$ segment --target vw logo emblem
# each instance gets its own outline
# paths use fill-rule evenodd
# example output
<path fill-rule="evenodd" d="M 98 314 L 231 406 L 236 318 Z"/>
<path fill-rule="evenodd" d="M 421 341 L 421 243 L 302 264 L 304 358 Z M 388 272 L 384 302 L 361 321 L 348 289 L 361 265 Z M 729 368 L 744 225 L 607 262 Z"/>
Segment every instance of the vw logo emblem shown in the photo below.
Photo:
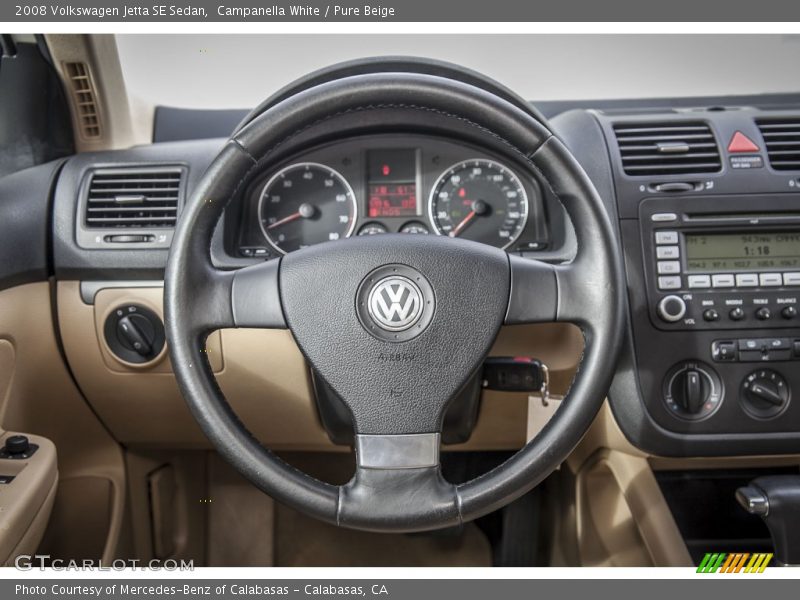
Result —
<path fill-rule="evenodd" d="M 368 311 L 372 319 L 383 329 L 394 332 L 404 331 L 414 326 L 421 316 L 423 307 L 423 296 L 419 287 L 411 280 L 402 276 L 393 275 L 380 280 L 372 287 L 367 300 Z"/>
<path fill-rule="evenodd" d="M 434 291 L 428 280 L 421 272 L 410 266 L 401 264 L 387 264 L 375 269 L 364 277 L 359 286 L 356 296 L 356 312 L 359 320 L 366 331 L 373 336 L 383 341 L 402 343 L 409 341 L 423 333 L 431 323 L 434 317 L 436 304 Z"/>

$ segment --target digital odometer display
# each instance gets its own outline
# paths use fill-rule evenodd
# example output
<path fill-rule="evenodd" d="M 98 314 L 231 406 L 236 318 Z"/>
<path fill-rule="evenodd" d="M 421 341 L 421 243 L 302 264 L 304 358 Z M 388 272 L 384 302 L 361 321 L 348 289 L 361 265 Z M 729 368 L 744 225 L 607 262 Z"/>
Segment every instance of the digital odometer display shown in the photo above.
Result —
<path fill-rule="evenodd" d="M 687 269 L 691 272 L 734 271 L 755 271 L 800 269 L 800 233 L 790 232 L 768 232 L 764 233 L 710 234 L 685 234 Z"/>
<path fill-rule="evenodd" d="M 420 214 L 420 204 L 418 200 L 417 175 L 417 149 L 378 149 L 369 151 L 367 156 L 368 170 L 367 190 L 368 188 L 367 215 L 373 218 L 415 216 Z"/>

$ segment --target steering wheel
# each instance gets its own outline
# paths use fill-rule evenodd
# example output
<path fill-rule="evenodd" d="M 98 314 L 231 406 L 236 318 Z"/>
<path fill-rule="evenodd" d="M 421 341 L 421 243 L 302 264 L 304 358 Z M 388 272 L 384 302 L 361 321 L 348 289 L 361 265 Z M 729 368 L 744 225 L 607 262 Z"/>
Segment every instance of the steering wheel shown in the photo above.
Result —
<path fill-rule="evenodd" d="M 624 279 L 617 244 L 601 199 L 579 164 L 536 114 L 472 81 L 407 69 L 396 72 L 364 72 L 323 80 L 286 95 L 251 118 L 228 140 L 184 206 L 173 240 L 165 276 L 165 322 L 172 364 L 179 386 L 197 422 L 222 456 L 255 485 L 277 500 L 332 524 L 374 531 L 419 531 L 456 525 L 498 509 L 533 488 L 566 458 L 594 420 L 610 384 L 622 339 Z M 318 136 L 323 139 L 362 133 L 376 127 L 482 139 L 503 149 L 555 194 L 571 218 L 578 244 L 577 255 L 569 264 L 554 265 L 509 254 L 491 246 L 440 236 L 383 235 L 350 238 L 311 246 L 270 261 L 228 272 L 211 264 L 211 237 L 225 206 L 254 174 L 265 171 L 289 145 Z M 355 433 L 356 473 L 345 486 L 329 485 L 293 468 L 261 445 L 247 430 L 224 399 L 202 350 L 209 332 L 230 327 L 289 328 L 307 361 L 350 409 Z M 586 341 L 577 374 L 561 406 L 537 436 L 503 464 L 475 479 L 456 486 L 442 478 L 439 456 L 442 421 L 447 405 L 482 364 L 502 324 L 567 321 L 579 326 Z"/>

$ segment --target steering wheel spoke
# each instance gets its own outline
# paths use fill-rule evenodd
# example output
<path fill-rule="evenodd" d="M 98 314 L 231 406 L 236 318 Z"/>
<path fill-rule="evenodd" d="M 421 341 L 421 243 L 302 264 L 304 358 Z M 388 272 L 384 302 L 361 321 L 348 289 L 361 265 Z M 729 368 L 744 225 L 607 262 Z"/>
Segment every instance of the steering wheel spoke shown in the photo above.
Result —
<path fill-rule="evenodd" d="M 234 273 L 231 286 L 231 310 L 234 327 L 243 327 L 277 329 L 287 328 L 281 303 L 279 291 L 279 281 L 280 259 L 274 259 L 269 261 L 241 269 Z"/>
<path fill-rule="evenodd" d="M 380 531 L 413 531 L 459 524 L 461 520 L 456 487 L 442 477 L 439 458 L 440 436 L 439 432 L 433 433 L 398 435 L 356 435 L 356 473 L 349 483 L 340 488 L 337 511 L 337 524 Z"/>
<path fill-rule="evenodd" d="M 361 434 L 355 437 L 355 447 L 358 468 L 395 470 L 436 467 L 439 463 L 440 433 L 424 433 L 420 434 L 379 435 Z"/>
<path fill-rule="evenodd" d="M 277 329 L 286 328 L 278 290 L 279 261 L 277 259 L 233 271 L 225 271 L 209 267 L 205 268 L 202 273 L 195 274 L 195 296 L 192 303 L 203 308 L 193 312 L 193 324 L 196 332 L 207 333 L 213 330 L 227 328 L 260 328 Z"/>
<path fill-rule="evenodd" d="M 553 322 L 557 319 L 558 299 L 558 282 L 555 266 L 539 261 L 533 260 L 514 255 L 509 255 L 511 279 L 508 307 L 504 323 L 508 325 L 543 322 Z"/>
<path fill-rule="evenodd" d="M 564 265 L 555 265 L 527 258 L 510 255 L 511 275 L 511 285 L 508 308 L 504 323 L 510 325 L 531 323 L 568 322 L 587 327 L 591 322 L 591 312 L 598 303 L 606 302 L 608 298 L 607 286 L 603 283 L 602 278 L 592 273 L 592 265 L 587 260 L 580 260 Z"/>

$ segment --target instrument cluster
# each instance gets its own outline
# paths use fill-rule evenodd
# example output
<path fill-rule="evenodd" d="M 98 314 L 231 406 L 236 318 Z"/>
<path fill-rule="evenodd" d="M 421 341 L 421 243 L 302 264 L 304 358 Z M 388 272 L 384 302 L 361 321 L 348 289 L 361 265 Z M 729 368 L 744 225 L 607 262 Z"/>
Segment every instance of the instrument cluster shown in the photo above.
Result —
<path fill-rule="evenodd" d="M 446 140 L 421 136 L 397 136 L 387 135 L 345 141 L 314 149 L 257 177 L 246 193 L 236 249 L 240 256 L 253 257 L 281 255 L 314 244 L 360 235 L 380 235 L 391 233 L 460 237 L 511 251 L 533 251 L 547 249 L 548 241 L 543 194 L 537 181 L 521 166 L 474 148 Z"/>

